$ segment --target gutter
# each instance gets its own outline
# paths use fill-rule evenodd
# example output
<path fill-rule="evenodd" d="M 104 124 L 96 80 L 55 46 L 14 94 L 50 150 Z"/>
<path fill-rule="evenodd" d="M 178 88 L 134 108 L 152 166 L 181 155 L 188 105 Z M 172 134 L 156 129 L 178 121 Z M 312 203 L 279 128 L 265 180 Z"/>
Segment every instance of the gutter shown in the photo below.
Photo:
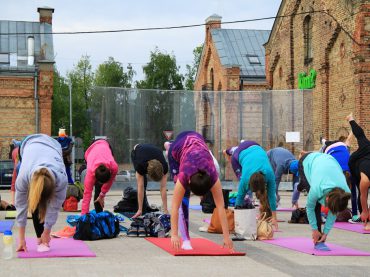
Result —
<path fill-rule="evenodd" d="M 34 92 L 35 110 L 35 133 L 39 133 L 39 106 L 38 89 L 38 84 L 37 86 L 38 80 L 38 75 L 37 68 L 35 68 L 34 75 Z"/>

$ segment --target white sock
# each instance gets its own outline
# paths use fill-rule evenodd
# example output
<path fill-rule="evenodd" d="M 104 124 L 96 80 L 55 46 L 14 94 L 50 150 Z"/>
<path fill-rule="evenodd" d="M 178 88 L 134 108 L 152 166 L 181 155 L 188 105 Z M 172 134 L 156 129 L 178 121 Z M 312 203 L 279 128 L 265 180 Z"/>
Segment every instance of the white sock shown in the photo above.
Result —
<path fill-rule="evenodd" d="M 183 241 L 181 248 L 184 250 L 191 250 L 193 249 L 189 240 L 184 240 L 186 241 Z"/>
<path fill-rule="evenodd" d="M 46 252 L 50 251 L 50 247 L 42 243 L 38 245 L 37 250 L 39 252 Z"/>

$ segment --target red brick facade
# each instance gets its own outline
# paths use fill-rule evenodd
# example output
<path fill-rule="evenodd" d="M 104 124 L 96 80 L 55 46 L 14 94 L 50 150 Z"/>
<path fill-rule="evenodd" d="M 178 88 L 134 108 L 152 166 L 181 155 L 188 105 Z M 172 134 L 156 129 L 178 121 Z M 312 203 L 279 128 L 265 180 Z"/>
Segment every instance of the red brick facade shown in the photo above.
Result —
<path fill-rule="evenodd" d="M 311 1 L 305 0 L 283 0 L 279 10 L 278 15 L 292 14 L 293 16 L 276 19 L 269 41 L 265 46 L 266 52 L 266 72 L 269 88 L 274 90 L 287 89 L 298 89 L 297 77 L 300 72 L 308 73 L 311 68 L 317 70 L 316 85 L 313 91 L 313 139 L 317 147 L 321 135 L 333 139 L 343 134 L 348 134 L 348 125 L 343 118 L 352 110 L 359 122 L 370 137 L 370 96 L 369 92 L 370 82 L 370 4 L 366 1 L 326 0 Z M 312 21 L 312 60 L 305 60 L 306 52 L 304 21 L 308 15 Z"/>

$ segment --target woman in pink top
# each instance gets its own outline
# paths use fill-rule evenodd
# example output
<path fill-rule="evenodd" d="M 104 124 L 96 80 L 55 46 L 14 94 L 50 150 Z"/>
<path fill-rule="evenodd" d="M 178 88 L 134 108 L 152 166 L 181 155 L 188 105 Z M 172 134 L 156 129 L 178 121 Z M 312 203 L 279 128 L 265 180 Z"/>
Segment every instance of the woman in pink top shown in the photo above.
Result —
<path fill-rule="evenodd" d="M 87 171 L 84 183 L 84 193 L 82 203 L 82 209 L 81 214 L 83 215 L 89 212 L 89 208 L 93 189 L 95 186 L 94 201 L 95 210 L 97 213 L 102 211 L 104 207 L 104 199 L 106 194 L 110 189 L 118 171 L 118 166 L 115 160 L 109 143 L 103 139 L 98 139 L 93 142 L 85 152 L 85 158 L 87 165 Z"/>

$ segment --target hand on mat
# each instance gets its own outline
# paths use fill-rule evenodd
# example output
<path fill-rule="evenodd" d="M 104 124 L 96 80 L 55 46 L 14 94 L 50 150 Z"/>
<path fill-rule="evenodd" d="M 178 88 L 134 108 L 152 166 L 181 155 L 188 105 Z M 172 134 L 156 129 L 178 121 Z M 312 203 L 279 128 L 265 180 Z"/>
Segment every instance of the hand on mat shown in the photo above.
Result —
<path fill-rule="evenodd" d="M 325 242 L 327 237 L 327 236 L 328 235 L 323 233 L 321 237 L 318 241 L 319 242 Z"/>
<path fill-rule="evenodd" d="M 24 240 L 20 240 L 19 243 L 18 248 L 15 250 L 18 252 L 22 251 L 27 252 L 28 252 L 26 244 L 26 241 Z"/>
<path fill-rule="evenodd" d="M 49 245 L 51 238 L 50 234 L 50 230 L 46 229 L 45 228 L 41 236 L 41 243 L 47 245 L 45 246 L 49 246 Z"/>
<path fill-rule="evenodd" d="M 275 229 L 276 232 L 278 229 L 278 223 L 277 219 L 273 217 L 271 220 L 271 222 L 273 226 Z"/>
<path fill-rule="evenodd" d="M 104 197 L 100 197 L 100 196 L 93 202 L 96 203 L 98 202 L 102 208 L 103 210 L 104 208 Z"/>
<path fill-rule="evenodd" d="M 233 243 L 231 239 L 229 238 L 225 239 L 224 237 L 223 244 L 223 248 L 225 248 L 229 249 L 232 254 L 234 251 Z"/>
<path fill-rule="evenodd" d="M 368 221 L 369 215 L 369 213 L 370 212 L 366 211 L 363 210 L 360 217 L 361 217 L 361 220 L 366 223 Z"/>
<path fill-rule="evenodd" d="M 322 235 L 318 230 L 312 230 L 312 238 L 314 243 L 316 244 L 320 239 Z"/>
<path fill-rule="evenodd" d="M 132 218 L 136 218 L 142 215 L 142 211 L 140 210 L 139 209 L 133 217 L 132 215 Z"/>
<path fill-rule="evenodd" d="M 173 249 L 177 251 L 180 249 L 181 241 L 179 237 L 175 235 L 172 235 L 171 238 L 171 244 Z"/>

